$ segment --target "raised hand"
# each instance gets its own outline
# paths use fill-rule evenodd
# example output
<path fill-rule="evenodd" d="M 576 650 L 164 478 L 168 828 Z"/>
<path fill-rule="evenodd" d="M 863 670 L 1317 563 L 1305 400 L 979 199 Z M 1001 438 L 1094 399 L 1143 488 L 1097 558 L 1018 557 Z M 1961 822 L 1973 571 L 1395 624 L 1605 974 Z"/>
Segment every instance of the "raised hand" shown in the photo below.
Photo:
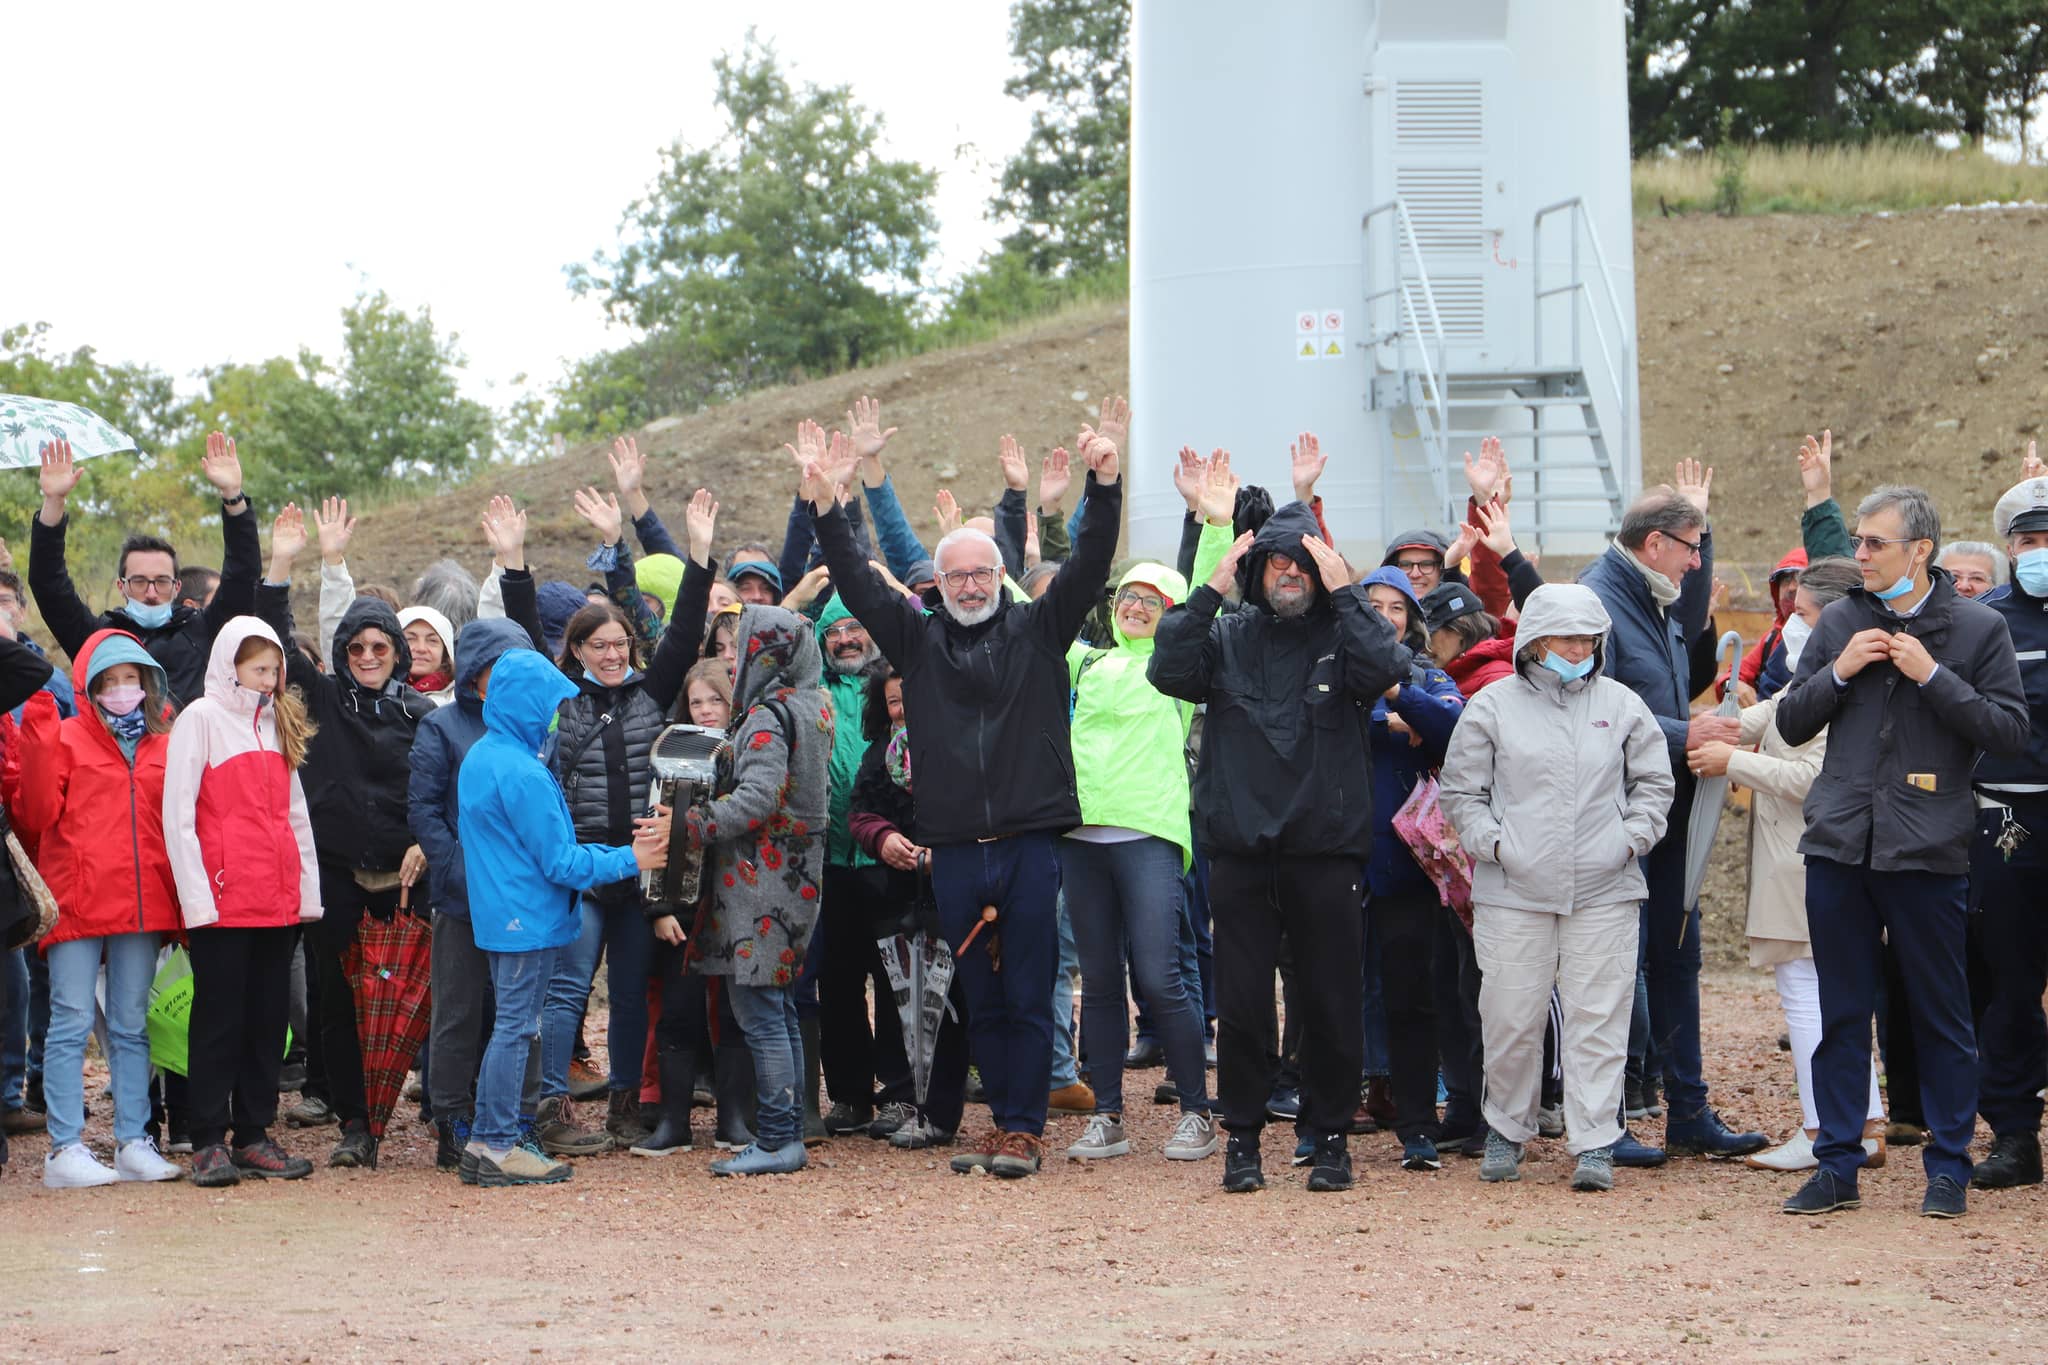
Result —
<path fill-rule="evenodd" d="M 1255 538 L 1255 532 L 1247 531 L 1237 537 L 1214 571 L 1207 585 L 1219 594 L 1226 594 L 1235 584 L 1239 564 L 1252 545 Z"/>
<path fill-rule="evenodd" d="M 823 469 L 838 491 L 842 502 L 850 496 L 856 475 L 857 459 L 851 442 L 845 433 L 835 429 L 831 431 L 826 443 L 826 453 Z"/>
<path fill-rule="evenodd" d="M 1218 448 L 1204 466 L 1204 475 L 1199 489 L 1197 509 L 1206 522 L 1219 526 L 1229 525 L 1233 522 L 1239 481 L 1231 469 L 1229 451 Z"/>
<path fill-rule="evenodd" d="M 4 538 L 0 538 L 0 571 L 13 571 L 15 566 L 11 551 Z"/>
<path fill-rule="evenodd" d="M 2037 455 L 2037 441 L 2030 438 L 2022 463 L 2021 476 L 2022 480 L 2048 476 L 2048 464 L 2044 464 Z"/>
<path fill-rule="evenodd" d="M 784 450 L 790 454 L 800 473 L 808 463 L 815 463 L 824 468 L 826 461 L 827 440 L 824 429 L 813 420 L 806 418 L 799 422 L 794 446 L 785 443 Z"/>
<path fill-rule="evenodd" d="M 1105 395 L 1099 407 L 1099 417 L 1096 430 L 1113 444 L 1120 451 L 1127 449 L 1131 416 L 1129 406 L 1125 398 L 1119 395 Z"/>
<path fill-rule="evenodd" d="M 1819 439 L 1809 434 L 1803 442 L 1798 455 L 1799 471 L 1808 509 L 1818 505 L 1831 497 L 1831 473 L 1832 441 L 1831 430 L 1825 428 Z"/>
<path fill-rule="evenodd" d="M 1314 560 L 1323 585 L 1331 592 L 1339 591 L 1349 585 L 1349 571 L 1342 558 L 1334 549 L 1318 537 L 1311 535 L 1304 535 L 1301 543 Z"/>
<path fill-rule="evenodd" d="M 1447 567 L 1454 567 L 1463 563 L 1469 556 L 1473 548 L 1479 541 L 1479 529 L 1469 523 L 1460 523 L 1456 536 L 1446 550 L 1444 562 Z"/>
<path fill-rule="evenodd" d="M 812 459 L 802 462 L 799 496 L 811 504 L 815 515 L 825 515 L 835 504 L 834 485 L 825 473 L 819 460 Z"/>
<path fill-rule="evenodd" d="M 303 514 L 296 503 L 287 503 L 274 520 L 271 553 L 272 571 L 270 579 L 274 582 L 289 582 L 291 565 L 305 547 L 307 542 Z"/>
<path fill-rule="evenodd" d="M 1191 447 L 1184 446 L 1179 449 L 1176 465 L 1173 470 L 1173 481 L 1177 491 L 1181 494 L 1190 513 L 1200 512 L 1200 498 L 1202 485 L 1207 473 L 1206 465 Z"/>
<path fill-rule="evenodd" d="M 880 457 L 889 439 L 899 430 L 893 426 L 884 431 L 880 426 L 879 405 L 875 399 L 865 396 L 857 399 L 846 415 L 846 423 L 854 454 L 863 464 L 863 474 L 876 484 L 880 482 L 883 472 Z"/>
<path fill-rule="evenodd" d="M 715 526 L 719 505 L 706 490 L 699 488 L 693 495 L 685 510 L 686 538 L 691 559 L 707 569 L 710 564 L 710 553 L 714 538 Z"/>
<path fill-rule="evenodd" d="M 617 492 L 629 514 L 636 518 L 646 515 L 649 505 L 644 489 L 644 481 L 647 463 L 645 456 L 638 450 L 637 441 L 631 437 L 618 437 L 607 456 L 612 472 Z"/>
<path fill-rule="evenodd" d="M 492 548 L 494 560 L 503 568 L 511 570 L 525 570 L 523 549 L 526 533 L 526 513 L 518 508 L 510 496 L 498 493 L 490 499 L 480 521 L 485 538 Z"/>
<path fill-rule="evenodd" d="M 1021 491 L 1028 487 L 1028 467 L 1020 446 L 1012 435 L 1006 434 L 1000 438 L 998 459 L 1006 488 Z"/>
<path fill-rule="evenodd" d="M 1315 486 L 1327 463 L 1327 457 L 1321 453 L 1318 437 L 1314 433 L 1302 432 L 1290 449 L 1292 482 L 1296 500 L 1311 504 L 1315 495 Z"/>
<path fill-rule="evenodd" d="M 801 611 L 812 602 L 829 582 L 829 568 L 821 563 L 805 573 L 785 595 L 779 605 L 788 610 Z"/>
<path fill-rule="evenodd" d="M 1730 585 L 1717 575 L 1713 579 L 1710 595 L 1709 612 L 1710 616 L 1718 614 L 1726 609 L 1730 595 Z"/>
<path fill-rule="evenodd" d="M 201 459 L 201 471 L 203 476 L 219 493 L 223 501 L 233 501 L 239 498 L 243 487 L 243 475 L 234 440 L 218 430 L 208 435 L 204 454 Z"/>
<path fill-rule="evenodd" d="M 936 495 L 934 508 L 941 536 L 948 534 L 960 527 L 962 520 L 960 510 L 954 497 L 948 489 L 939 489 Z"/>
<path fill-rule="evenodd" d="M 1038 504 L 1040 510 L 1048 514 L 1056 514 L 1061 510 L 1063 499 L 1071 483 L 1071 456 L 1065 447 L 1055 447 L 1042 462 Z"/>
<path fill-rule="evenodd" d="M 575 490 L 574 499 L 575 511 L 595 529 L 603 545 L 616 545 L 622 537 L 623 515 L 617 495 L 600 494 L 594 486 Z"/>
<path fill-rule="evenodd" d="M 1507 465 L 1502 443 L 1497 437 L 1488 436 L 1482 439 L 1479 456 L 1476 460 L 1469 451 L 1464 453 L 1465 473 L 1474 503 L 1483 506 L 1501 493 L 1507 477 Z"/>
<path fill-rule="evenodd" d="M 1026 516 L 1025 521 L 1025 532 L 1023 548 L 1024 568 L 1028 570 L 1035 567 L 1042 560 L 1041 545 L 1038 529 L 1038 516 Z"/>
<path fill-rule="evenodd" d="M 1677 464 L 1674 476 L 1674 485 L 1678 493 L 1696 508 L 1703 518 L 1707 515 L 1713 470 L 1692 459 L 1682 459 Z"/>
<path fill-rule="evenodd" d="M 1117 481 L 1120 466 L 1118 448 L 1114 442 L 1095 429 L 1083 424 L 1077 437 L 1077 444 L 1082 457 L 1099 485 L 1110 485 Z"/>
<path fill-rule="evenodd" d="M 1479 542 L 1501 559 L 1516 549 L 1511 530 L 1510 517 L 1505 504 L 1497 499 L 1476 505 L 1475 514 L 1480 524 Z"/>
<path fill-rule="evenodd" d="M 40 465 L 39 484 L 41 493 L 46 502 L 54 501 L 60 506 L 75 488 L 83 472 L 74 460 L 69 440 L 60 440 L 41 444 L 39 451 Z"/>
<path fill-rule="evenodd" d="M 331 495 L 315 510 L 314 518 L 320 551 L 324 561 L 333 565 L 345 563 L 345 553 L 356 526 L 356 519 L 350 516 L 346 499 Z"/>
<path fill-rule="evenodd" d="M 881 561 L 869 560 L 869 565 L 887 586 L 902 596 L 913 596 L 910 591 Z"/>

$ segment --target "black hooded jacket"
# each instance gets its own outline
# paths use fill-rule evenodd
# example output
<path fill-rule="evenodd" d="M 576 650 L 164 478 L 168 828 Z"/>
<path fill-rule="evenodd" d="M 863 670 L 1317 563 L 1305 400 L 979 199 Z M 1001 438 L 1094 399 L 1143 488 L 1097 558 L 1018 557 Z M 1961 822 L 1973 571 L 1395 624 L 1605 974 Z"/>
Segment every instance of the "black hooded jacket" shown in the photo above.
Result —
<path fill-rule="evenodd" d="M 1243 857 L 1348 856 L 1365 863 L 1372 849 L 1370 721 L 1374 700 L 1407 674 L 1410 657 L 1387 622 L 1354 590 L 1332 594 L 1320 583 L 1301 538 L 1318 533 L 1311 509 L 1295 501 L 1279 509 L 1260 531 L 1237 569 L 1243 608 L 1225 610 L 1223 598 L 1205 583 L 1165 614 L 1157 629 L 1148 678 L 1161 693 L 1207 705 L 1200 762 L 1193 789 L 1200 843 L 1212 854 Z M 1315 601 L 1304 616 L 1286 620 L 1273 613 L 1262 588 L 1266 561 L 1277 551 L 1295 561 L 1315 585 Z"/>

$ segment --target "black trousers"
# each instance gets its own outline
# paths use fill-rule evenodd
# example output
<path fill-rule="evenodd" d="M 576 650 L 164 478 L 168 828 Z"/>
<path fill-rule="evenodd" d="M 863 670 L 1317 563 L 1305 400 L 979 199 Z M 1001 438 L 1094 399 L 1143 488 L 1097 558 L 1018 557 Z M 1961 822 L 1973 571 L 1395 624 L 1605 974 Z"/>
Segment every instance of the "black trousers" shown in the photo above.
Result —
<path fill-rule="evenodd" d="M 661 1010 L 655 1027 L 656 1047 L 661 1053 L 681 1052 L 695 1058 L 714 1056 L 710 1015 L 711 1004 L 709 986 L 712 979 L 687 971 L 687 944 L 674 946 L 656 940 L 653 946 L 652 975 L 661 985 Z M 720 992 L 715 1051 L 738 1057 L 749 1070 L 753 1063 L 744 1036 L 732 1015 L 729 997 L 725 994 L 730 978 L 717 978 Z"/>
<path fill-rule="evenodd" d="M 1439 1056 L 1433 971 L 1436 922 L 1443 912 L 1433 887 L 1372 897 L 1365 913 L 1371 916 L 1380 948 L 1383 996 L 1396 1131 L 1401 1138 L 1439 1135 L 1435 1098 Z"/>
<path fill-rule="evenodd" d="M 1971 863 L 1972 914 L 1969 918 L 1970 981 L 1980 1065 L 1979 1112 L 1996 1135 L 2036 1134 L 2043 1118 L 2042 1086 L 2048 1085 L 2048 1021 L 2041 1002 L 2048 987 L 2048 908 L 2042 904 L 2042 879 L 2048 851 L 2048 797 L 2012 795 L 2013 817 L 2033 834 L 2008 861 L 1995 844 L 2004 818 L 1998 811 L 1980 810 Z"/>
<path fill-rule="evenodd" d="M 1885 1075 L 1885 1093 L 1890 1122 L 1925 1128 L 1916 1042 L 1911 1024 L 1911 1009 L 1904 966 L 1898 948 L 1888 940 L 1882 948 L 1882 992 L 1878 1016 L 1878 1030 Z"/>
<path fill-rule="evenodd" d="M 1480 1108 L 1483 1085 L 1483 1043 L 1477 1004 L 1481 977 L 1471 936 L 1451 909 L 1441 906 L 1436 913 L 1432 974 L 1437 1005 L 1435 1016 L 1438 1050 L 1447 1096 L 1441 1128 L 1445 1136 L 1463 1137 L 1481 1130 L 1484 1122 Z"/>
<path fill-rule="evenodd" d="M 188 936 L 195 988 L 189 1026 L 189 1130 L 196 1149 L 223 1143 L 232 1125 L 234 1147 L 245 1147 L 263 1139 L 276 1116 L 277 1086 L 289 1016 L 290 964 L 295 932 L 293 928 L 225 928 L 214 926 L 195 930 Z"/>
<path fill-rule="evenodd" d="M 1301 1001 L 1302 1125 L 1323 1135 L 1346 1132 L 1358 1101 L 1363 1055 L 1361 984 L 1362 894 L 1359 861 L 1340 857 L 1237 858 L 1218 854 L 1211 858 L 1211 895 L 1216 941 L 1218 1016 L 1218 1092 L 1226 1131 L 1256 1134 L 1266 1122 L 1265 1108 L 1279 1064 L 1271 1043 L 1273 978 L 1282 935 L 1291 945 Z"/>
<path fill-rule="evenodd" d="M 828 865 L 825 869 L 817 982 L 820 1028 L 820 1054 L 825 1088 L 833 1101 L 860 1106 L 891 1102 L 908 1102 L 912 1099 L 910 1072 L 887 978 L 884 974 L 874 928 L 887 910 L 884 870 L 873 868 L 855 869 Z M 872 1028 L 870 1022 L 869 988 L 872 982 L 875 1007 Z"/>
<path fill-rule="evenodd" d="M 318 975 L 317 1015 L 309 1003 L 309 1027 L 317 1024 L 326 1097 L 339 1122 L 365 1121 L 368 1116 L 354 993 L 343 964 L 356 939 L 365 910 L 362 891 L 349 879 L 323 876 L 324 916 L 305 926 L 309 976 Z"/>

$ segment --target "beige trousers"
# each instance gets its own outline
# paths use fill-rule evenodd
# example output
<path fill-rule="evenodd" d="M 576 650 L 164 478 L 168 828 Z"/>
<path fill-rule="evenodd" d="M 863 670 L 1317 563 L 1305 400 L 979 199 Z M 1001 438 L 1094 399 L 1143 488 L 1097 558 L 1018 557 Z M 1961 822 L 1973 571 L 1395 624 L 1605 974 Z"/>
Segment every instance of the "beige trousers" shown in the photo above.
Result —
<path fill-rule="evenodd" d="M 1563 1025 L 1560 1046 L 1568 1150 L 1574 1154 L 1612 1145 L 1623 1133 L 1619 1119 L 1638 954 L 1639 904 L 1630 901 L 1581 909 L 1566 915 L 1486 905 L 1474 906 L 1474 948 L 1483 975 L 1479 1003 L 1485 1057 L 1483 1115 L 1494 1130 L 1517 1144 L 1536 1138 L 1542 1079 L 1543 1039 L 1553 985 L 1560 997 Z"/>

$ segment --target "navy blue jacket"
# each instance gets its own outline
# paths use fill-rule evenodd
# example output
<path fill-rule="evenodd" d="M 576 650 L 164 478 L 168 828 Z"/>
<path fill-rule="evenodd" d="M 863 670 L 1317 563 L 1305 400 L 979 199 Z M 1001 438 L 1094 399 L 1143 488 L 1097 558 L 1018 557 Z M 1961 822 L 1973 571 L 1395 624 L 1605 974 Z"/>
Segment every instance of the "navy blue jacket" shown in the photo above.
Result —
<path fill-rule="evenodd" d="M 1712 582 L 1713 553 L 1711 532 L 1702 531 L 1701 565 L 1686 575 L 1677 601 L 1668 612 L 1660 613 L 1638 567 L 1617 544 L 1582 570 L 1577 581 L 1595 591 L 1612 622 L 1602 674 L 1625 684 L 1647 704 L 1665 736 L 1673 770 L 1683 795 L 1690 781 L 1685 761 L 1691 694 L 1690 646 L 1708 627 Z M 1682 839 L 1682 827 L 1674 832 Z"/>
<path fill-rule="evenodd" d="M 1978 764 L 1972 780 L 1978 784 L 2048 784 L 2048 599 L 2029 596 L 2015 583 L 1999 587 L 1976 600 L 2001 614 L 2010 635 L 2031 719 L 2027 750 L 2020 756 L 1987 751 Z"/>
<path fill-rule="evenodd" d="M 1462 692 L 1446 673 L 1427 665 L 1420 606 L 1403 571 L 1383 566 L 1357 585 L 1359 593 L 1376 584 L 1395 588 L 1408 600 L 1410 627 L 1404 639 L 1415 659 L 1391 704 L 1383 695 L 1374 701 L 1369 726 L 1371 750 L 1373 841 L 1368 866 L 1368 886 L 1374 897 L 1434 889 L 1393 826 L 1393 818 L 1418 783 L 1441 764 L 1464 703 Z M 1387 721 L 1390 713 L 1400 717 L 1420 742 L 1412 745 L 1408 736 L 1394 732 Z"/>

